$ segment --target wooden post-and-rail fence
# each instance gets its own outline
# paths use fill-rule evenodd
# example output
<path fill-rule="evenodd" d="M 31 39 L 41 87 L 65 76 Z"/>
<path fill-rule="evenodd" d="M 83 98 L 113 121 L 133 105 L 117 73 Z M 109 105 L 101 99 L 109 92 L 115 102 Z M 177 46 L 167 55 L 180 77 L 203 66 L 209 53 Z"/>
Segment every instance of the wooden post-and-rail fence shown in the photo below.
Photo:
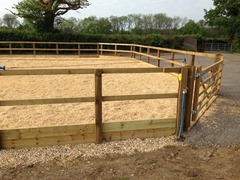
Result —
<path fill-rule="evenodd" d="M 179 124 L 181 113 L 181 106 L 182 90 L 186 89 L 187 79 L 187 68 L 183 67 L 179 68 L 155 68 L 119 68 L 97 69 L 28 69 L 30 70 L 23 69 L 10 69 L 0 71 L 0 76 L 37 75 L 79 74 L 94 74 L 95 78 L 95 97 L 89 97 L 63 98 L 41 99 L 11 100 L 4 100 L 0 101 L 0 106 L 9 106 L 32 105 L 48 104 L 69 103 L 74 103 L 95 102 L 95 123 L 93 124 L 88 124 L 72 126 L 45 127 L 16 129 L 0 129 L 1 143 L 1 148 L 13 148 L 32 147 L 50 145 L 76 143 L 89 142 L 102 143 L 103 140 L 111 141 L 112 140 L 120 140 L 137 137 L 141 138 L 165 136 L 170 135 L 177 134 L 179 130 Z M 126 95 L 110 96 L 102 96 L 102 74 L 118 74 L 120 73 L 174 73 L 181 74 L 182 78 L 180 80 L 179 93 L 147 94 Z M 143 100 L 152 99 L 167 99 L 172 98 L 178 99 L 177 112 L 177 116 L 172 118 L 134 121 L 104 123 L 102 120 L 102 103 L 109 101 Z M 63 131 L 65 127 L 67 131 Z M 92 126 L 95 124 L 95 128 Z"/>
<path fill-rule="evenodd" d="M 95 74 L 95 97 L 62 98 L 48 99 L 8 100 L 0 101 L 0 106 L 28 105 L 45 104 L 95 102 L 95 124 L 72 126 L 46 127 L 21 129 L 0 130 L 1 144 L 1 148 L 13 148 L 24 147 L 41 146 L 57 144 L 92 142 L 101 143 L 103 139 L 109 141 L 137 137 L 157 137 L 161 135 L 169 135 L 178 133 L 180 125 L 182 94 L 183 91 L 187 92 L 185 101 L 184 118 L 184 130 L 190 130 L 193 126 L 216 99 L 220 89 L 223 63 L 223 56 L 219 54 L 209 54 L 156 47 L 133 44 L 99 43 L 77 43 L 55 42 L 0 42 L 0 53 L 4 55 L 7 53 L 11 55 L 30 51 L 34 56 L 41 52 L 54 52 L 59 55 L 63 52 L 74 52 L 80 56 L 86 56 L 89 52 L 91 56 L 95 56 L 104 55 L 104 53 L 113 53 L 114 57 L 121 53 L 129 54 L 129 57 L 142 59 L 143 55 L 148 63 L 152 60 L 156 60 L 156 68 L 120 68 L 98 69 L 24 69 L 14 69 L 0 70 L 0 76 L 29 75 L 45 75 L 68 74 Z M 102 96 L 102 74 L 137 73 L 161 73 L 159 72 L 181 74 L 178 93 L 158 94 L 129 95 L 113 96 Z M 172 118 L 164 119 L 136 121 L 116 122 L 105 123 L 102 119 L 102 103 L 106 101 L 118 101 L 148 99 L 161 99 L 163 98 L 177 98 L 177 116 Z M 213 64 L 205 68 L 200 65 L 196 67 L 195 62 L 196 57 L 204 57 L 214 60 Z M 182 63 L 175 60 L 178 54 L 190 56 L 188 63 Z M 170 58 L 166 59 L 161 53 L 166 52 L 170 54 Z M 170 67 L 161 67 L 160 62 L 168 63 Z"/>

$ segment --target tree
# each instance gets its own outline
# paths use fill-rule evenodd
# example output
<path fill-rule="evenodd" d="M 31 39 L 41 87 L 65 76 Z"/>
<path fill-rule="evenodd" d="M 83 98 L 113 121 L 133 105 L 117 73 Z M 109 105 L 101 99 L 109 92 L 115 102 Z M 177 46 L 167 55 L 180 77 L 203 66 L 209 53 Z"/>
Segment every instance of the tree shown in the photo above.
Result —
<path fill-rule="evenodd" d="M 181 28 L 179 29 L 181 30 L 179 30 L 181 34 L 186 35 L 197 34 L 201 33 L 201 29 L 199 25 L 199 24 L 192 20 L 190 20 Z"/>
<path fill-rule="evenodd" d="M 98 34 L 110 34 L 111 32 L 111 23 L 110 23 L 108 18 L 101 18 L 99 19 L 98 20 L 96 24 L 95 24 L 97 31 Z"/>
<path fill-rule="evenodd" d="M 0 20 L 0 27 L 3 26 L 3 21 L 1 17 Z"/>
<path fill-rule="evenodd" d="M 50 32 L 54 30 L 54 23 L 56 18 L 65 14 L 69 11 L 72 10 L 77 10 L 89 6 L 88 0 L 23 0 L 17 4 L 13 5 L 15 6 L 12 8 L 17 10 L 17 12 L 15 13 L 11 11 L 13 14 L 25 19 L 28 24 L 28 26 L 38 31 L 45 31 Z"/>
<path fill-rule="evenodd" d="M 209 25 L 215 27 L 224 27 L 228 35 L 230 40 L 231 40 L 235 39 L 240 32 L 240 1 L 238 0 L 213 0 L 213 5 L 214 3 L 215 8 L 208 11 L 205 8 L 205 15 L 204 17 Z"/>
<path fill-rule="evenodd" d="M 174 29 L 178 29 L 180 26 L 181 21 L 182 23 L 182 18 L 181 18 L 177 16 L 175 16 L 172 20 L 172 28 Z"/>
<path fill-rule="evenodd" d="M 20 22 L 18 21 L 16 16 L 8 13 L 9 14 L 5 14 L 3 17 L 3 21 L 2 19 L 3 22 L 2 23 L 6 26 L 8 27 L 6 28 L 15 28 L 19 26 L 20 24 Z"/>
<path fill-rule="evenodd" d="M 81 32 L 83 33 L 90 34 L 94 34 L 98 33 L 96 31 L 96 25 L 98 20 L 96 16 L 89 16 L 91 17 L 84 18 L 81 22 Z"/>
<path fill-rule="evenodd" d="M 144 15 L 142 16 L 143 24 L 143 28 L 144 34 L 151 34 L 153 29 L 153 18 L 152 14 L 148 15 Z"/>
<path fill-rule="evenodd" d="M 120 33 L 125 33 L 128 27 L 127 23 L 128 25 L 128 17 L 126 16 L 120 16 L 119 18 L 118 16 L 119 23 Z"/>
<path fill-rule="evenodd" d="M 75 17 L 71 17 L 67 19 L 60 18 L 62 19 L 58 19 L 55 21 L 58 21 L 57 26 L 58 29 L 65 32 L 78 32 L 78 21 Z"/>
<path fill-rule="evenodd" d="M 99 19 L 95 16 L 91 16 L 86 18 L 85 18 L 81 21 L 79 27 L 80 25 L 80 30 L 82 33 L 93 34 L 110 34 L 112 29 L 111 24 L 108 18 L 99 18 Z"/>

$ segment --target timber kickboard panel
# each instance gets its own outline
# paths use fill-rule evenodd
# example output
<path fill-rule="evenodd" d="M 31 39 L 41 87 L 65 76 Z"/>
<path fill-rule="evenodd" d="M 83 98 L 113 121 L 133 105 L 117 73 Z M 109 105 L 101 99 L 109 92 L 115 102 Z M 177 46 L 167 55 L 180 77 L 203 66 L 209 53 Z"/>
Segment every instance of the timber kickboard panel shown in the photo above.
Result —
<path fill-rule="evenodd" d="M 175 133 L 176 127 L 176 118 L 169 118 L 167 119 L 146 120 L 133 121 L 121 122 L 115 122 L 103 123 L 103 139 L 107 141 L 116 140 L 122 140 L 132 138 L 142 138 L 159 137 L 172 135 Z"/>
<path fill-rule="evenodd" d="M 0 130 L 1 140 L 1 148 L 5 149 L 12 148 L 16 148 L 37 147 L 53 145 L 71 144 L 84 143 L 91 143 L 95 142 L 96 134 L 95 124 L 85 124 L 83 125 L 76 125 L 56 127 L 48 127 L 34 128 L 14 129 L 10 129 Z"/>

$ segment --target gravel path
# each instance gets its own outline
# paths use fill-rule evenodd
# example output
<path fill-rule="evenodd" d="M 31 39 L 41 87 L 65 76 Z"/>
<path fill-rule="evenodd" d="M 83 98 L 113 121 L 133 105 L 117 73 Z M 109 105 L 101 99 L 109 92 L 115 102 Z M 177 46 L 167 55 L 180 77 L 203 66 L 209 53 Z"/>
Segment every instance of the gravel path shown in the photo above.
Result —
<path fill-rule="evenodd" d="M 150 152 L 161 148 L 167 145 L 170 146 L 179 145 L 179 141 L 177 143 L 175 135 L 170 137 L 162 138 L 149 138 L 144 140 L 138 139 L 132 139 L 121 141 L 114 141 L 101 144 L 95 144 L 93 143 L 89 144 L 67 145 L 56 146 L 48 147 L 18 149 L 16 150 L 13 149 L 9 150 L 1 150 L 0 155 L 0 168 L 4 168 L 22 166 L 30 166 L 34 164 L 42 163 L 46 163 L 55 159 L 59 159 L 60 163 L 71 161 L 76 158 L 81 157 L 85 160 L 92 158 L 100 158 L 100 159 L 108 157 L 113 157 L 121 155 L 125 155 L 130 156 L 139 153 Z"/>

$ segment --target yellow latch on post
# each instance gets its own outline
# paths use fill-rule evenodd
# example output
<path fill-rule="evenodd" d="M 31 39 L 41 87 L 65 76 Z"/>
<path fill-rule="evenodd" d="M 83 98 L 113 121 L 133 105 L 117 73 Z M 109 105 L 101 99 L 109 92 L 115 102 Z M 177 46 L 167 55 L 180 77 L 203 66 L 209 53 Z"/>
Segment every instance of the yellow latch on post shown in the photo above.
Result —
<path fill-rule="evenodd" d="M 181 72 L 178 76 L 178 80 L 181 81 L 182 79 L 182 74 Z"/>

